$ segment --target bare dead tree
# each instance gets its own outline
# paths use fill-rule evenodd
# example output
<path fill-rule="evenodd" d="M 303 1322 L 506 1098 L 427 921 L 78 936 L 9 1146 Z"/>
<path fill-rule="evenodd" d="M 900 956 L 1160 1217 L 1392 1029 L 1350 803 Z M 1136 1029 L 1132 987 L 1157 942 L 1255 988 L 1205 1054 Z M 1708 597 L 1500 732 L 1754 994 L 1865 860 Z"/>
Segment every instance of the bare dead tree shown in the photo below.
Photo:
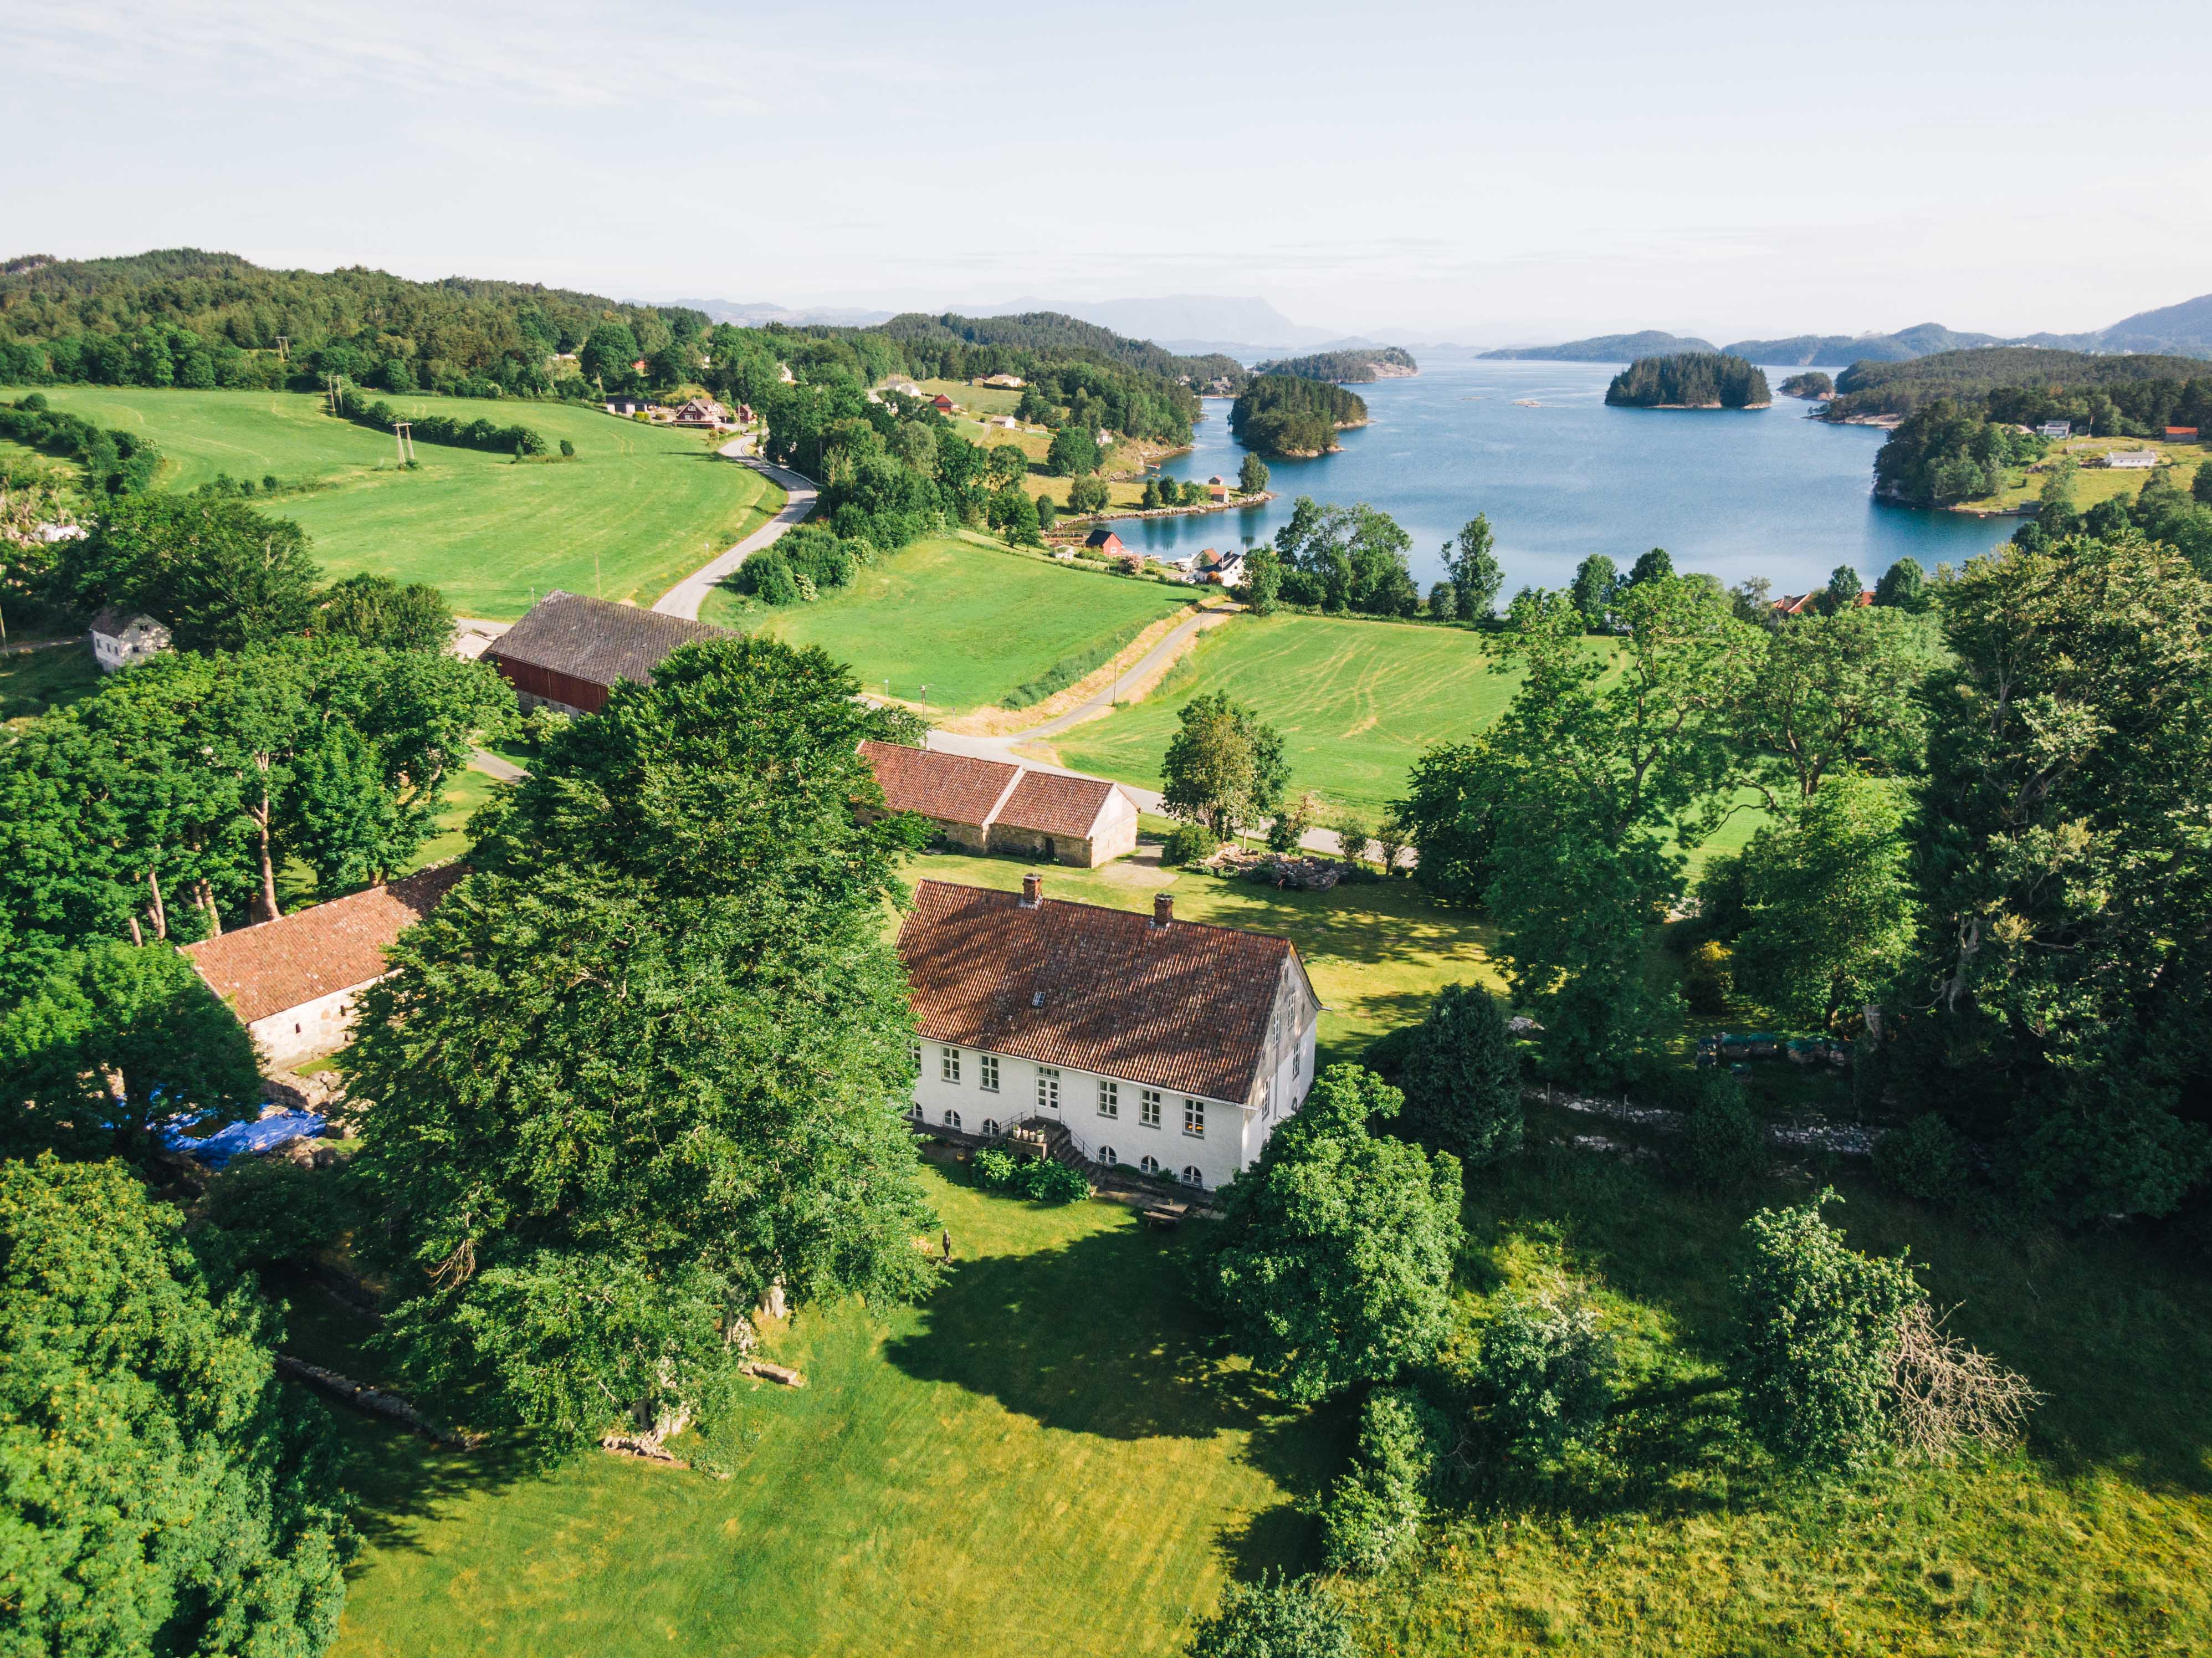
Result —
<path fill-rule="evenodd" d="M 2024 1377 L 1943 1329 L 1949 1314 L 1938 1316 L 1925 1302 L 1918 1302 L 1904 1315 L 1892 1355 L 1889 1384 L 1897 1431 L 1905 1453 L 1932 1461 L 1947 1461 L 1969 1443 L 1995 1449 L 2021 1438 L 2032 1412 L 2043 1397 Z"/>

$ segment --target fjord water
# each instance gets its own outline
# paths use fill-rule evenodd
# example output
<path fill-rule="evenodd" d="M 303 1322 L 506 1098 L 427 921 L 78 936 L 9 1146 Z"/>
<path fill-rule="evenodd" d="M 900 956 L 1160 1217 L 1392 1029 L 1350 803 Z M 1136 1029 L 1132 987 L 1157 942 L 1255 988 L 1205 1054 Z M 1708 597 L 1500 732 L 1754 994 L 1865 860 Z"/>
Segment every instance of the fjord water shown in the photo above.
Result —
<path fill-rule="evenodd" d="M 1779 594 L 1824 585 L 1835 566 L 1850 564 L 1869 586 L 1895 559 L 1909 553 L 1931 571 L 1938 562 L 1962 562 L 2005 539 L 2015 521 L 1881 506 L 1871 498 L 1872 460 L 1885 432 L 1808 421 L 1805 403 L 1781 398 L 1767 410 L 1646 410 L 1605 407 L 1602 396 L 1617 365 L 1480 361 L 1472 350 L 1424 348 L 1418 377 L 1354 387 L 1370 407 L 1370 424 L 1341 434 L 1341 452 L 1307 460 L 1270 461 L 1275 502 L 1250 510 L 1115 524 L 1125 543 L 1156 555 L 1270 538 L 1300 494 L 1329 503 L 1365 502 L 1389 513 L 1413 536 L 1413 570 L 1424 588 L 1442 573 L 1437 550 L 1470 516 L 1488 513 L 1510 592 L 1522 585 L 1563 586 L 1583 556 L 1605 552 L 1624 569 L 1650 547 L 1666 547 L 1677 569 L 1709 571 L 1728 583 L 1765 574 Z M 1228 400 L 1208 398 L 1193 451 L 1165 465 L 1176 477 L 1235 477 L 1245 452 L 1227 432 Z M 1773 386 L 1795 369 L 1767 369 Z"/>

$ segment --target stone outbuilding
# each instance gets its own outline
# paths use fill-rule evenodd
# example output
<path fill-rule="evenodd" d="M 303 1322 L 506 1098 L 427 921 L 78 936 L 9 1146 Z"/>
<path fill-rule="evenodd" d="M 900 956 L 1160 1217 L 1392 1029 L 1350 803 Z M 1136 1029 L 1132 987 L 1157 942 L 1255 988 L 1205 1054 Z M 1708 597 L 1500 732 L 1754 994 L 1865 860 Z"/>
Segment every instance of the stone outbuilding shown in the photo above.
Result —
<path fill-rule="evenodd" d="M 358 994 L 388 971 L 384 952 L 404 931 L 429 913 L 467 872 L 456 863 L 424 871 L 378 887 L 182 947 L 183 952 L 214 992 L 246 1026 L 270 1070 L 282 1071 L 334 1052 L 348 1043 Z"/>
<path fill-rule="evenodd" d="M 940 839 L 965 851 L 1028 856 L 1082 867 L 1095 867 L 1135 849 L 1139 807 L 1124 788 L 1104 780 L 1041 770 L 1019 764 L 868 740 L 860 748 L 873 770 L 890 811 L 916 813 L 931 820 Z"/>

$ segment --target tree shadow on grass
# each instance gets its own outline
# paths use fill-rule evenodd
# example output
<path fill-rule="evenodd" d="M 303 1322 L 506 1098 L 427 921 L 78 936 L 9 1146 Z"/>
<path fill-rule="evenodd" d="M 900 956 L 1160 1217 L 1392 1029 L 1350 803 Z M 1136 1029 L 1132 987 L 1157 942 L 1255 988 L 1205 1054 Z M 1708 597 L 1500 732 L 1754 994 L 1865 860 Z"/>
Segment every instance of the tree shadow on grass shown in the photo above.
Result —
<path fill-rule="evenodd" d="M 449 1515 L 453 1506 L 471 1497 L 498 1492 L 544 1475 L 546 1465 L 525 1445 L 511 1437 L 496 1438 L 465 1452 L 442 1448 L 410 1433 L 333 1407 L 331 1412 L 337 1424 L 343 1483 L 357 1498 L 350 1516 L 355 1528 L 372 1550 L 421 1552 L 422 1532 Z M 349 1570 L 355 1576 L 368 1564 L 365 1554 Z"/>

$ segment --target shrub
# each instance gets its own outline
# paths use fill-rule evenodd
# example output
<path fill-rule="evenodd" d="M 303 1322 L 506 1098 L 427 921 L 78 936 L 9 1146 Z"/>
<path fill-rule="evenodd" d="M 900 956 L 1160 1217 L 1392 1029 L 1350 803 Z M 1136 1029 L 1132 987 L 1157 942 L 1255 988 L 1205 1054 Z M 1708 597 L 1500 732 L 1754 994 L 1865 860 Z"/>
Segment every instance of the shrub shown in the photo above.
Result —
<path fill-rule="evenodd" d="M 1179 823 L 1168 835 L 1163 848 L 1161 861 L 1164 865 L 1176 866 L 1201 862 L 1209 858 L 1220 844 L 1212 831 L 1200 823 Z"/>
<path fill-rule="evenodd" d="M 1851 1251 L 1819 1212 L 1836 1194 L 1825 1189 L 1806 1205 L 1785 1210 L 1761 1210 L 1744 1224 L 1747 1260 L 1735 1278 L 1741 1330 L 1736 1366 L 1742 1419 L 1750 1434 L 1786 1465 L 1840 1472 L 1864 1465 L 1887 1438 L 1892 1368 L 1905 1315 L 1922 1298 L 1905 1254 L 1878 1259 Z"/>
<path fill-rule="evenodd" d="M 2043 1120 L 2028 1137 L 2021 1182 L 2027 1196 L 2056 1210 L 2064 1220 L 2078 1224 L 2115 1213 L 2162 1217 L 2175 1209 L 2212 1162 L 2212 1136 L 2202 1124 L 2185 1121 L 2155 1102 L 2113 1103 L 2101 1107 L 2078 1102 L 2066 1105 Z"/>
<path fill-rule="evenodd" d="M 1399 1059 L 1399 1084 L 1406 1096 L 1404 1121 L 1412 1133 L 1432 1147 L 1451 1151 L 1470 1164 L 1493 1163 L 1520 1150 L 1523 1121 L 1518 1060 L 1498 1004 L 1481 987 L 1456 983 L 1440 991 Z"/>
<path fill-rule="evenodd" d="M 738 587 L 773 606 L 800 603 L 801 594 L 791 566 L 779 549 L 772 546 L 750 556 L 738 571 Z"/>
<path fill-rule="evenodd" d="M 1873 1162 L 1875 1173 L 1884 1186 L 1899 1193 L 1936 1206 L 1950 1206 L 1964 1195 L 1969 1172 L 1966 1146 L 1948 1121 L 1937 1114 L 1929 1112 L 1883 1138 L 1874 1149 Z"/>
<path fill-rule="evenodd" d="M 282 1261 L 307 1259 L 337 1242 L 354 1224 L 354 1190 L 343 1168 L 319 1170 L 277 1157 L 242 1157 L 210 1182 L 198 1208 L 199 1218 L 217 1228 L 237 1264 L 258 1268 Z"/>
<path fill-rule="evenodd" d="M 1048 1160 L 1036 1160 L 1023 1165 L 1016 1184 L 1024 1195 L 1037 1202 L 1062 1204 L 1087 1199 L 1091 1193 L 1088 1181 L 1080 1172 L 1065 1164 Z"/>
<path fill-rule="evenodd" d="M 1257 1584 L 1225 1583 L 1217 1613 L 1198 1625 L 1188 1648 L 1189 1658 L 1353 1658 L 1357 1649 L 1351 1616 L 1344 1606 L 1313 1577 L 1270 1580 L 1264 1576 Z"/>
<path fill-rule="evenodd" d="M 1766 1162 L 1766 1131 L 1748 1105 L 1735 1077 L 1724 1072 L 1701 1072 L 1681 1139 L 1680 1159 L 1683 1172 L 1694 1185 L 1715 1192 L 1737 1189 L 1765 1171 Z"/>
<path fill-rule="evenodd" d="M 1682 990 L 1686 1004 L 1692 1013 L 1717 1016 L 1723 1012 L 1729 983 L 1730 951 L 1717 940 L 1708 939 L 1691 950 L 1682 975 Z"/>
<path fill-rule="evenodd" d="M 540 703 L 524 715 L 521 723 L 521 736 L 534 749 L 541 751 L 570 726 L 573 716 L 559 709 Z"/>
<path fill-rule="evenodd" d="M 1613 1340 L 1599 1327 L 1595 1309 L 1579 1295 L 1557 1299 L 1511 1294 L 1501 1297 L 1483 1336 L 1477 1368 L 1478 1389 L 1489 1405 L 1491 1423 L 1508 1442 L 1547 1455 L 1557 1455 L 1570 1441 L 1587 1436 L 1602 1424 L 1618 1364 Z"/>
<path fill-rule="evenodd" d="M 563 459 L 572 459 L 575 456 L 576 451 L 572 441 L 564 438 L 559 440 L 559 451 Z"/>
<path fill-rule="evenodd" d="M 1321 1518 L 1325 1562 L 1330 1570 L 1370 1575 L 1380 1571 L 1412 1541 L 1425 1515 L 1443 1425 L 1437 1413 L 1409 1388 L 1385 1388 L 1370 1394 L 1363 1406 L 1359 1436 L 1352 1467 L 1334 1489 Z"/>
<path fill-rule="evenodd" d="M 994 1148 L 981 1150 L 975 1153 L 971 1164 L 980 1181 L 988 1187 L 1002 1188 L 1011 1185 L 1018 1172 L 1019 1164 L 1012 1154 Z"/>

